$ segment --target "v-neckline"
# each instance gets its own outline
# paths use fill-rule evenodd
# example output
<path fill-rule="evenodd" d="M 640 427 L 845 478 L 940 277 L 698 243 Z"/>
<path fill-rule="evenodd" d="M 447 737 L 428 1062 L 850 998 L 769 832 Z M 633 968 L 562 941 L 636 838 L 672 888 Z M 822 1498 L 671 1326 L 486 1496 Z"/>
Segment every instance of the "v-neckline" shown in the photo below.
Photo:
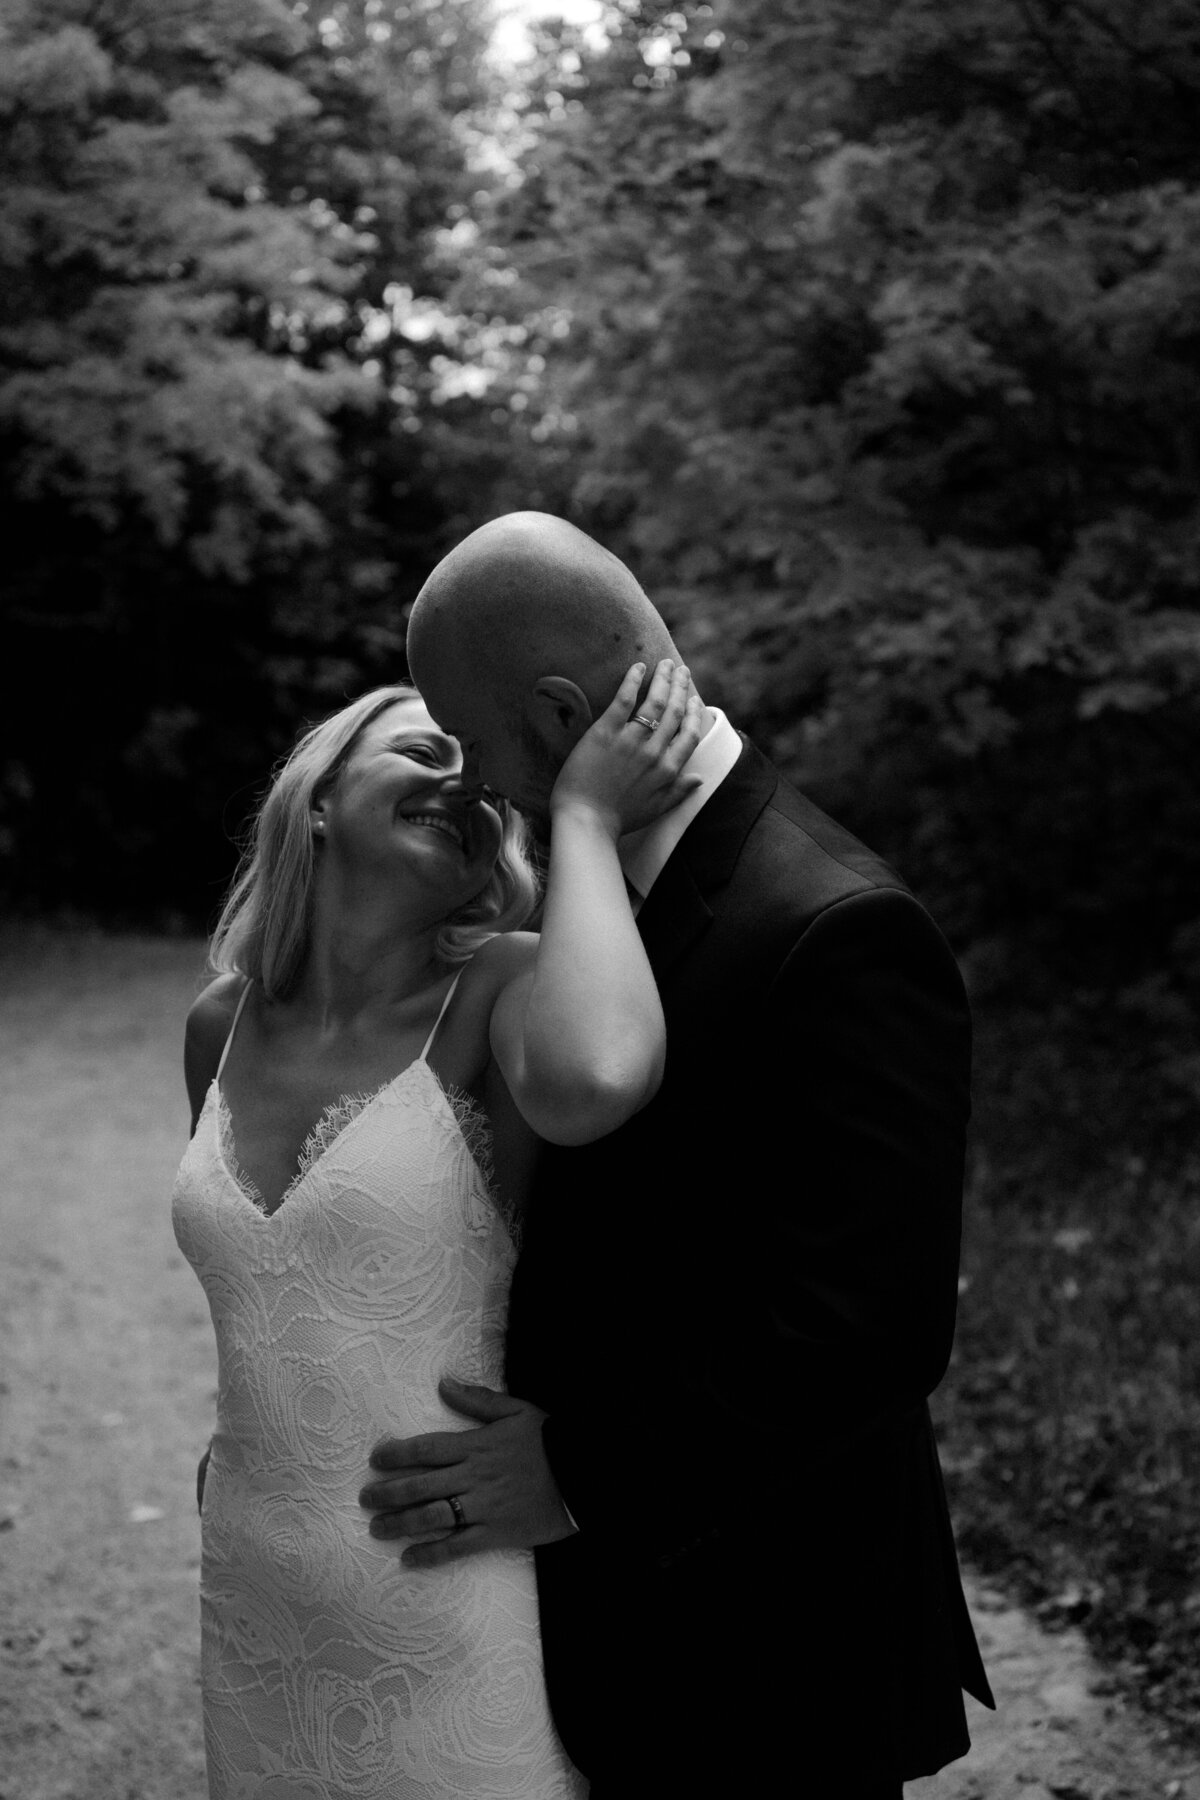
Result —
<path fill-rule="evenodd" d="M 415 1059 L 396 1075 L 368 1094 L 342 1126 L 320 1145 L 315 1155 L 306 1160 L 305 1149 L 321 1131 L 323 1122 L 357 1096 L 345 1095 L 325 1106 L 302 1144 L 298 1166 L 286 1185 L 277 1204 L 270 1210 L 253 1196 L 262 1192 L 245 1172 L 238 1156 L 231 1111 L 217 1076 L 211 1082 L 210 1097 L 215 1095 L 215 1124 L 217 1157 L 222 1171 L 237 1194 L 260 1219 L 270 1222 L 294 1202 L 304 1185 L 329 1154 L 385 1094 L 416 1069 L 428 1068 L 439 1092 L 444 1092 L 442 1084 L 430 1067 L 426 1055 Z M 227 1135 L 222 1132 L 222 1114 L 227 1124 Z M 230 1154 L 226 1155 L 225 1134 Z"/>
<path fill-rule="evenodd" d="M 323 1109 L 301 1146 L 298 1165 L 275 1206 L 268 1211 L 261 1190 L 242 1169 L 233 1130 L 232 1113 L 219 1083 L 245 1005 L 254 984 L 249 979 L 242 992 L 209 1090 L 216 1090 L 215 1123 L 218 1159 L 222 1170 L 236 1191 L 259 1216 L 271 1221 L 292 1202 L 310 1175 L 367 1111 L 414 1068 L 429 1067 L 429 1055 L 462 976 L 461 967 L 454 975 L 440 1005 L 432 1027 L 418 1056 L 396 1075 L 364 1098 L 362 1103 L 307 1161 L 306 1151 L 328 1117 L 360 1096 L 344 1095 Z M 429 1070 L 439 1092 L 450 1104 L 445 1087 L 435 1073 Z M 222 1119 L 228 1126 L 229 1157 L 222 1140 Z"/>

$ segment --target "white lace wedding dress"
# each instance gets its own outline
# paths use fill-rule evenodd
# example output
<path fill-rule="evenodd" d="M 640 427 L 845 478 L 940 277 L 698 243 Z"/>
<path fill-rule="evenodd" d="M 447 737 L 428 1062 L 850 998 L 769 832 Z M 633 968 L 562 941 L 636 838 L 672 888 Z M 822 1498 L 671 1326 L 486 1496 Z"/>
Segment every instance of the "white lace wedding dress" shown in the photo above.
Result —
<path fill-rule="evenodd" d="M 480 1118 L 442 1088 L 427 1061 L 429 1041 L 420 1058 L 378 1092 L 346 1101 L 322 1122 L 279 1209 L 268 1216 L 239 1172 L 218 1070 L 177 1178 L 172 1209 L 178 1242 L 206 1289 L 220 1357 L 218 1415 L 202 1505 L 202 1678 L 211 1800 L 491 1800 L 578 1800 L 588 1789 L 558 1743 L 545 1700 L 532 1555 L 521 1551 L 480 1555 L 438 1570 L 407 1570 L 398 1561 L 403 1544 L 376 1543 L 357 1500 L 372 1447 L 382 1438 L 469 1425 L 439 1402 L 437 1380 L 446 1369 L 499 1388 L 513 1244 L 480 1163 Z"/>

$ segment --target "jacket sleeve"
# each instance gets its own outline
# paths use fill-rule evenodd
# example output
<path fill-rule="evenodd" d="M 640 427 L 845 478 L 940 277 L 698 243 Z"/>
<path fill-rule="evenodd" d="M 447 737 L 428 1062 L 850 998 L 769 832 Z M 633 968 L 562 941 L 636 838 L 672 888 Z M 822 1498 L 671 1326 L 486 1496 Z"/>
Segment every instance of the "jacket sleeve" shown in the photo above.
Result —
<path fill-rule="evenodd" d="M 847 1428 L 925 1399 L 941 1380 L 951 1351 L 956 1303 L 965 1140 L 970 1104 L 970 1018 L 961 978 L 949 948 L 924 909 L 903 890 L 877 889 L 840 901 L 822 912 L 791 950 L 767 996 L 770 1080 L 796 1150 L 794 1180 L 781 1189 L 769 1224 L 778 1254 L 767 1265 L 765 1328 L 778 1356 L 802 1391 L 815 1451 Z"/>

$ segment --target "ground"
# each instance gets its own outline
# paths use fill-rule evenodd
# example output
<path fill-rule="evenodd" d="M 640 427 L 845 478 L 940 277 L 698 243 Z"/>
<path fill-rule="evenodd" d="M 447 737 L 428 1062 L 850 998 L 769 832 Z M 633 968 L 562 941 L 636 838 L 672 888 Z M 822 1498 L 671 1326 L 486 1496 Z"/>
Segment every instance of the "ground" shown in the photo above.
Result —
<path fill-rule="evenodd" d="M 0 941 L 0 1330 L 3 1336 L 4 1414 L 0 1453 L 0 1800 L 204 1800 L 197 1664 L 198 1529 L 192 1480 L 213 1412 L 214 1362 L 206 1304 L 170 1233 L 168 1194 L 187 1128 L 180 1064 L 183 1016 L 202 975 L 202 951 L 195 943 L 11 931 Z M 1048 1634 L 995 1593 L 972 1584 L 972 1606 L 1000 1706 L 995 1716 L 971 1705 L 973 1753 L 938 1776 L 907 1786 L 907 1800 L 1200 1800 L 1200 1765 L 1185 1766 L 1142 1720 L 1115 1703 L 1075 1634 Z"/>

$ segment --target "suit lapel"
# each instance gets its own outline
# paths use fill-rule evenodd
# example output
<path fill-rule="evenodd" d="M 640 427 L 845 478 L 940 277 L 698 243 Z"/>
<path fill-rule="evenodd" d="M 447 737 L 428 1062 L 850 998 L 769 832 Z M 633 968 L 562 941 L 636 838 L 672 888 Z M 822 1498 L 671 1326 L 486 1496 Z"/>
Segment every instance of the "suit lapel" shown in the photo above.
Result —
<path fill-rule="evenodd" d="M 691 823 L 665 865 L 638 914 L 638 924 L 655 977 L 660 982 L 710 924 L 713 914 L 706 897 L 728 880 L 749 831 L 778 785 L 778 773 L 745 738 L 740 759 Z"/>

